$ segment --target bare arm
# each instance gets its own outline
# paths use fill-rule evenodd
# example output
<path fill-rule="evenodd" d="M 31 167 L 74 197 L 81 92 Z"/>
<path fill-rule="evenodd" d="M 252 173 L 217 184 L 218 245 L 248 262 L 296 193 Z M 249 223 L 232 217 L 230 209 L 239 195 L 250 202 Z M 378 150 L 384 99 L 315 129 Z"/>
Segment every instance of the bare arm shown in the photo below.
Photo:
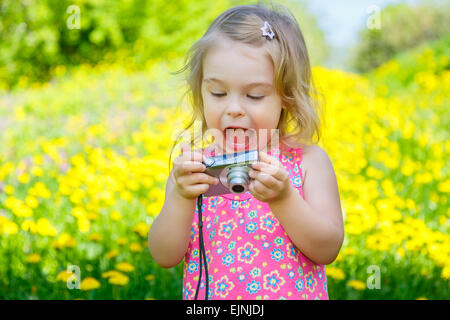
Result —
<path fill-rule="evenodd" d="M 179 264 L 182 260 L 189 244 L 189 238 L 192 221 L 195 211 L 195 199 L 187 199 L 179 195 L 175 188 L 172 172 L 166 186 L 165 201 L 162 210 L 153 223 L 149 232 L 148 241 L 149 249 L 155 261 L 161 266 L 165 268 L 170 268 Z"/>
<path fill-rule="evenodd" d="M 182 260 L 187 250 L 189 243 L 189 238 L 193 217 L 195 212 L 196 198 L 201 194 L 207 191 L 210 184 L 216 184 L 219 182 L 217 178 L 212 177 L 204 173 L 206 168 L 202 162 L 203 157 L 201 153 L 190 151 L 190 147 L 184 145 L 182 148 L 182 154 L 174 160 L 174 165 L 166 185 L 165 201 L 162 210 L 153 223 L 149 231 L 148 240 L 148 244 L 150 252 L 155 261 L 161 266 L 165 268 L 170 268 L 179 264 Z"/>
<path fill-rule="evenodd" d="M 304 177 L 304 181 L 303 190 L 305 199 L 292 187 L 288 197 L 282 201 L 270 203 L 271 208 L 295 245 L 299 249 L 314 262 L 320 264 L 331 264 L 336 258 L 342 245 L 344 238 L 344 228 L 340 203 L 340 198 L 336 178 L 332 165 L 326 153 L 319 146 L 315 146 L 311 148 L 311 154 L 308 166 L 308 178 Z"/>

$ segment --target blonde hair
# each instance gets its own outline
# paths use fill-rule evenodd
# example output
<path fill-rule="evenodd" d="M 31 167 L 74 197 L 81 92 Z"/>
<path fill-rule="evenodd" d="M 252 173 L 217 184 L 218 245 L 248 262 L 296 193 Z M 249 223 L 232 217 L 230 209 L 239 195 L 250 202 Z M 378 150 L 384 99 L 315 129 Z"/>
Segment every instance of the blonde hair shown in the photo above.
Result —
<path fill-rule="evenodd" d="M 298 147 L 303 146 L 311 142 L 316 144 L 320 139 L 320 123 L 322 116 L 320 107 L 317 99 L 318 93 L 315 88 L 312 76 L 310 62 L 304 38 L 296 19 L 286 7 L 279 5 L 271 8 L 260 2 L 253 5 L 235 6 L 225 11 L 214 20 L 205 33 L 188 51 L 185 60 L 185 65 L 179 70 L 171 74 L 177 74 L 190 69 L 185 81 L 188 85 L 183 97 L 188 95 L 193 112 L 185 130 L 193 129 L 195 121 L 201 119 L 202 123 L 202 135 L 207 129 L 206 122 L 203 112 L 203 103 L 201 89 L 203 78 L 202 62 L 209 48 L 213 47 L 223 36 L 227 37 L 232 40 L 259 47 L 263 47 L 272 61 L 274 68 L 275 80 L 277 92 L 281 98 L 281 102 L 285 107 L 281 113 L 278 126 L 280 145 L 285 144 L 292 147 Z M 264 21 L 268 21 L 275 35 L 275 39 L 269 39 L 263 36 L 260 28 L 264 25 Z M 174 142 L 170 155 L 180 139 L 181 133 Z M 194 144 L 198 137 L 192 136 L 191 143 Z M 316 133 L 318 139 L 314 142 L 313 137 Z"/>

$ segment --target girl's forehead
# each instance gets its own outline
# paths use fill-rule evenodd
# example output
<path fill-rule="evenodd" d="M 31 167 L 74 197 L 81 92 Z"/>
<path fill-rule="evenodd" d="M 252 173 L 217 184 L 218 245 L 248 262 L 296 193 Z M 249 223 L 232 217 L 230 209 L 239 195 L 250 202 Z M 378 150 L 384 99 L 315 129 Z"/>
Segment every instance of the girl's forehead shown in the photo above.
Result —
<path fill-rule="evenodd" d="M 229 82 L 237 82 L 248 84 L 256 82 L 268 83 L 269 85 L 273 85 L 274 74 L 271 60 L 262 48 L 253 47 L 246 44 L 235 43 L 231 46 L 217 46 L 209 50 L 205 56 L 203 62 L 203 79 L 216 79 L 212 82 L 222 83 Z"/>

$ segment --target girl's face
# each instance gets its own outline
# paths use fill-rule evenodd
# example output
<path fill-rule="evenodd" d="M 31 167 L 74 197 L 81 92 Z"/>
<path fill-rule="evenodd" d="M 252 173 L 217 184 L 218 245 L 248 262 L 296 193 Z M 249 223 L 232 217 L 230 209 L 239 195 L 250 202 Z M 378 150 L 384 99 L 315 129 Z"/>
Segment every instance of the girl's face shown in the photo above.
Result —
<path fill-rule="evenodd" d="M 223 39 L 219 46 L 209 49 L 203 61 L 203 79 L 201 88 L 204 107 L 204 113 L 209 133 L 215 137 L 215 143 L 228 153 L 257 148 L 263 150 L 276 132 L 271 130 L 277 128 L 282 108 L 280 96 L 277 94 L 274 82 L 274 72 L 272 63 L 270 59 L 261 48 L 257 48 L 252 46 L 227 39 Z"/>

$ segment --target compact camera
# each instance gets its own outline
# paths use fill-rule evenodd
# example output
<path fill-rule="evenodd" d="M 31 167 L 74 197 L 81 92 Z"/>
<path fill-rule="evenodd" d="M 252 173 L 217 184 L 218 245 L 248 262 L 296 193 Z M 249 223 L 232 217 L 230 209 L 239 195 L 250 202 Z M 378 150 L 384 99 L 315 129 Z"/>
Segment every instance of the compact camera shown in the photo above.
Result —
<path fill-rule="evenodd" d="M 219 178 L 219 183 L 216 185 L 210 185 L 209 189 L 203 196 L 214 196 L 231 193 L 238 194 L 247 192 L 250 181 L 249 173 L 251 164 L 259 160 L 258 154 L 258 150 L 251 150 L 249 151 L 239 152 L 208 157 L 203 162 L 206 167 L 206 174 Z"/>

